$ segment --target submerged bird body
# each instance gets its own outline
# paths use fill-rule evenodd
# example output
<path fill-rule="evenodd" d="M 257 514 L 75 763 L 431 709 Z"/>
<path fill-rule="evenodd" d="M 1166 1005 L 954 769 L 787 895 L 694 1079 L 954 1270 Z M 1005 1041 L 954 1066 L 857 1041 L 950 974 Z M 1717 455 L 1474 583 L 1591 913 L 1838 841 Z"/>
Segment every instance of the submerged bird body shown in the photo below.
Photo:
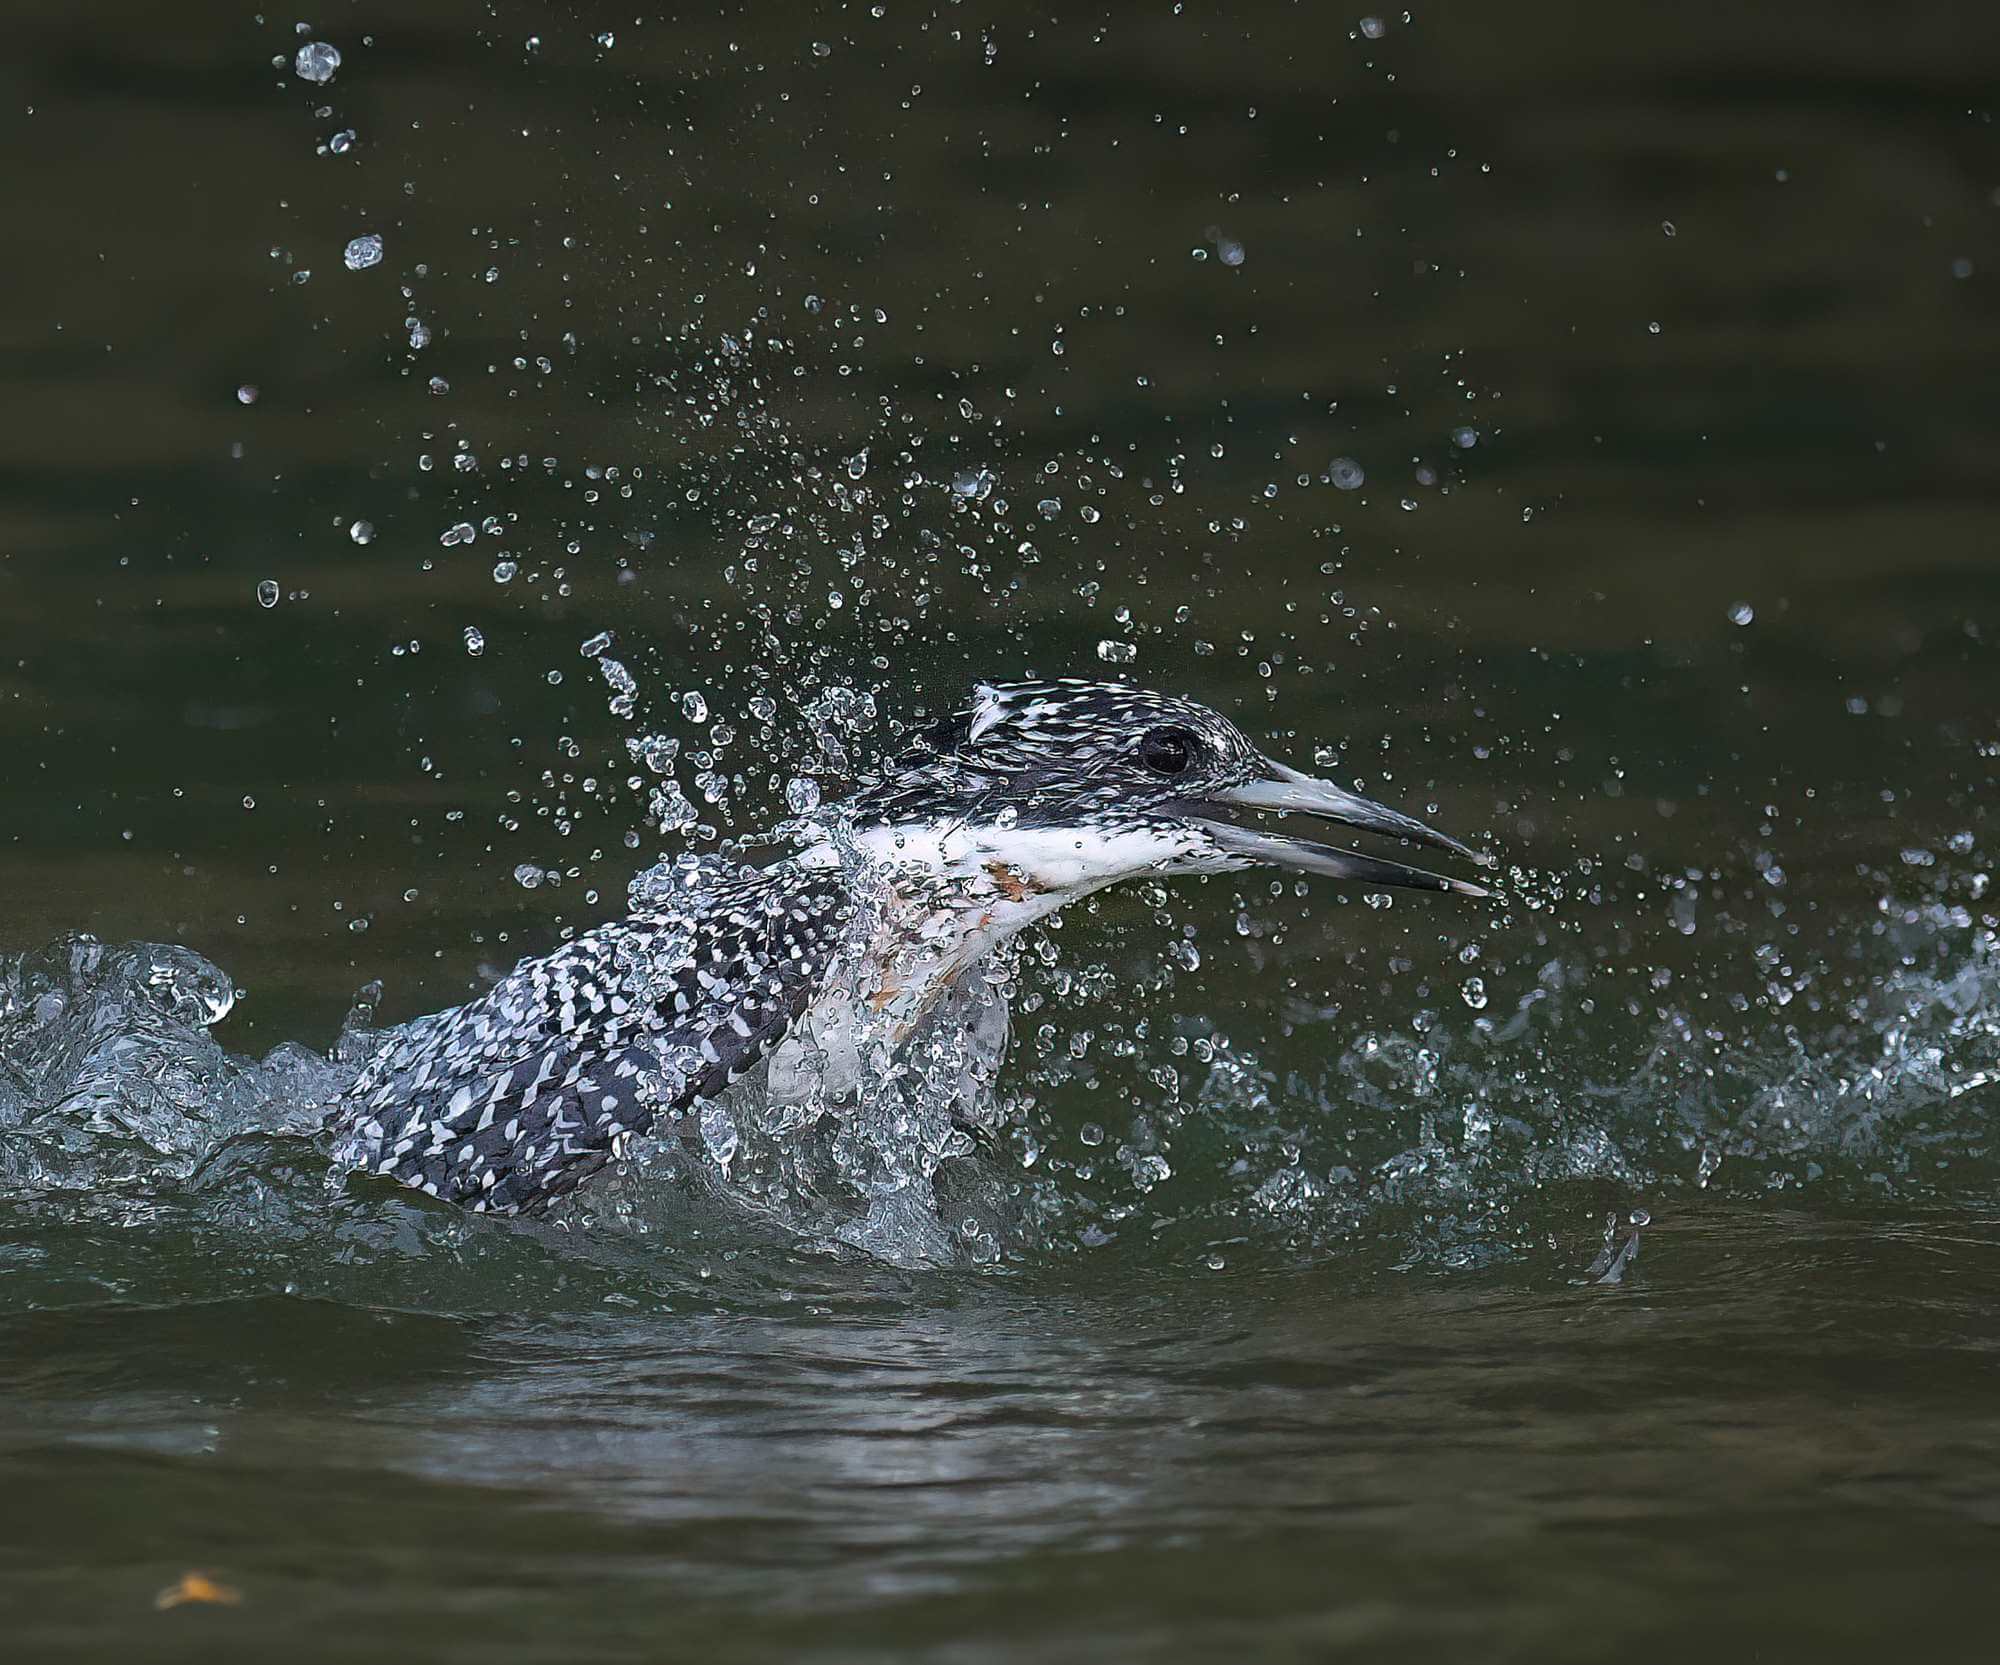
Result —
<path fill-rule="evenodd" d="M 1200 705 L 1119 685 L 1065 681 L 980 685 L 967 706 L 923 733 L 789 860 L 717 879 L 698 864 L 645 908 L 520 965 L 476 1001 L 397 1030 L 335 1106 L 336 1162 L 477 1209 L 513 1212 L 538 1207 L 595 1174 L 636 1135 L 665 1133 L 762 1063 L 769 1095 L 824 1107 L 856 1092 L 995 948 L 1027 924 L 1104 885 L 1145 874 L 1216 873 L 1267 863 L 1361 882 L 1484 894 L 1477 885 L 1244 824 L 1256 812 L 1305 814 L 1471 854 L 1420 823 L 1267 759 L 1229 722 Z"/>

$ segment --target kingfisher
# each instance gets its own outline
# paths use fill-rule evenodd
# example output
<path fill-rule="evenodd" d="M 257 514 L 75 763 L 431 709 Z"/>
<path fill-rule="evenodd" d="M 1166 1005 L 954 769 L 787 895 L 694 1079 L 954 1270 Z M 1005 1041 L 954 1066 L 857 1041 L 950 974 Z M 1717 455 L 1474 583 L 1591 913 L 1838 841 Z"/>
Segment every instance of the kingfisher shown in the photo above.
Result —
<path fill-rule="evenodd" d="M 1436 848 L 1483 867 L 1487 858 L 1408 815 L 1267 757 L 1234 723 L 1199 703 L 1118 683 L 1063 679 L 980 683 L 952 714 L 917 732 L 844 802 L 794 825 L 796 852 L 761 868 L 686 863 L 686 882 L 651 887 L 637 910 L 518 965 L 475 1001 L 395 1029 L 332 1109 L 336 1169 L 387 1178 L 475 1211 L 538 1212 L 619 1158 L 637 1136 L 693 1131 L 703 1108 L 759 1067 L 768 1093 L 825 1106 L 861 1090 L 1015 932 L 1100 888 L 1142 876 L 1215 875 L 1263 865 L 1379 889 L 1405 887 L 1484 898 L 1486 887 L 1268 823 L 1349 829 Z"/>

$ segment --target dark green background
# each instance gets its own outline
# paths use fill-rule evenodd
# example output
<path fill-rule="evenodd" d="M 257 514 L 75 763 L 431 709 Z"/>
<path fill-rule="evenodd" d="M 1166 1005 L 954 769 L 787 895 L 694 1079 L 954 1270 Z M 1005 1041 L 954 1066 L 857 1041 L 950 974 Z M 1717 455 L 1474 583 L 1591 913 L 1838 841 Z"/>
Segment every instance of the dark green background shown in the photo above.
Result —
<path fill-rule="evenodd" d="M 326 1044 L 359 983 L 385 978 L 393 1016 L 430 1009 L 618 902 L 628 873 L 660 852 L 623 743 L 642 731 L 703 743 L 678 698 L 693 687 L 733 726 L 731 831 L 755 827 L 811 751 L 799 702 L 848 684 L 904 716 L 984 675 L 1096 673 L 1100 640 L 1136 643 L 1134 677 L 1213 700 L 1277 749 L 1492 844 L 1522 871 L 1495 911 L 1308 903 L 1210 885 L 1175 902 L 1206 963 L 1157 999 L 1267 1069 L 1275 1133 L 1226 1119 L 1187 1190 L 1099 1257 L 1048 1251 L 1008 1278 L 904 1278 L 804 1264 L 706 1293 L 681 1246 L 647 1245 L 668 1270 L 434 1222 L 364 1256 L 311 1238 L 9 1205 L 0 1612 L 32 1656 L 521 1658 L 1322 1656 L 1331 1652 L 1601 1658 L 1656 1642 L 1774 1658 L 1982 1654 L 1997 1491 L 1991 1064 L 2000 1017 L 1985 884 L 1996 745 L 2000 22 L 1986 5 L 1428 6 L 1369 40 L 1344 13 L 1291 5 L 748 7 L 717 12 L 433 0 L 315 10 L 346 62 L 324 90 L 293 79 L 294 18 L 241 4 L 12 7 L 0 98 L 9 190 L 0 367 L 0 951 L 73 929 L 191 944 L 245 986 L 228 1045 Z M 1379 1166 L 1457 1122 L 1354 1060 L 1362 1028 L 1438 1037 L 1452 1090 L 1513 1106 L 1505 1161 L 1407 1192 Z M 1101 1025 L 1161 948 L 1150 906 L 1127 897 L 1064 927 L 1065 950 L 1111 969 L 1065 1021 Z M 1247 1198 L 1286 1140 L 1362 1175 L 1358 1208 L 1274 1233 Z M 1036 1076 L 1056 1132 L 1142 1110 L 1156 1047 L 1117 1067 Z M 1475 944 L 1501 1020 L 1538 988 L 1572 988 L 1559 1026 L 1486 1050 L 1456 992 Z M 1647 1205 L 1658 1226 L 1625 1286 L 1575 1288 L 1603 1210 Z M 244 1584 L 245 1608 L 154 1616 L 149 1594 L 192 1563 Z M 641 684 L 640 714 L 618 719 L 579 643 L 608 628 Z M 1814 979 L 1785 1007 L 1762 946 Z M 384 264 L 348 273 L 342 245 L 375 231 Z M 1719 1190 L 1693 1181 L 1704 1142 L 1731 1152 Z M 446 528 L 493 515 L 505 534 L 442 548 Z M 993 494 L 955 507 L 950 482 L 985 467 Z M 1358 493 L 1323 482 L 1336 456 L 1366 468 Z"/>

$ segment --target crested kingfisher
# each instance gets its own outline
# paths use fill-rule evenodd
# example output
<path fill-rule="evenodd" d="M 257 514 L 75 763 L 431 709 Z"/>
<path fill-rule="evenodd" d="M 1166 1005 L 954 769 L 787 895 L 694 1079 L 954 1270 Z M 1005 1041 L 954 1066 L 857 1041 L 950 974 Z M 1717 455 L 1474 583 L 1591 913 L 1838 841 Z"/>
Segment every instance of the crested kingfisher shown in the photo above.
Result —
<path fill-rule="evenodd" d="M 818 1092 L 827 1104 L 859 1088 L 992 951 L 1021 928 L 1102 887 L 1146 875 L 1217 874 L 1264 864 L 1378 889 L 1405 886 L 1482 898 L 1484 886 L 1261 825 L 1260 816 L 1297 817 L 1439 848 L 1483 866 L 1483 857 L 1419 821 L 1266 757 L 1233 723 L 1196 702 L 1108 682 L 1049 680 L 978 684 L 963 707 L 921 732 L 776 864 L 694 884 L 521 964 L 475 1001 L 396 1029 L 333 1108 L 336 1166 L 388 1178 L 474 1210 L 531 1212 L 584 1182 L 640 1135 L 669 1131 L 761 1063 L 772 1092 Z"/>

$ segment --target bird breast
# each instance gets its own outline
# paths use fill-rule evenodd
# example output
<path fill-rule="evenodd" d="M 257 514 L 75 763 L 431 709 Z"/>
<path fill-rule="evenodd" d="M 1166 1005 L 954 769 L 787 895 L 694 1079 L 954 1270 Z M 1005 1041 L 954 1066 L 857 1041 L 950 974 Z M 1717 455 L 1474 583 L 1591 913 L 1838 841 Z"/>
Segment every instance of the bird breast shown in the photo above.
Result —
<path fill-rule="evenodd" d="M 891 876 L 866 938 L 831 969 L 820 990 L 771 1056 L 767 1091 L 781 1105 L 850 1097 L 865 1080 L 882 1077 L 911 1038 L 1002 942 L 1056 904 L 1032 881 L 997 860 L 983 865 L 969 882 L 941 882 L 905 872 Z M 983 1009 L 997 1005 L 982 1021 L 1005 1028 L 1005 1009 L 996 992 L 976 1003 Z"/>

